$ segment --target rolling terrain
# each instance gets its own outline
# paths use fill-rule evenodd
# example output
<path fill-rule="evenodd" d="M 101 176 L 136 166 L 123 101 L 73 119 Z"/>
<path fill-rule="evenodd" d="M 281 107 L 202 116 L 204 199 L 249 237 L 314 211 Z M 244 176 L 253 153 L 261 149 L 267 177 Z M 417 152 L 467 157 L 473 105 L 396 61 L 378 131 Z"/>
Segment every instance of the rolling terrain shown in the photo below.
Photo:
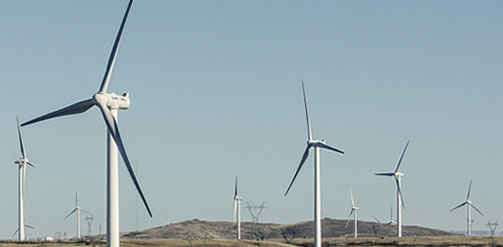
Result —
<path fill-rule="evenodd" d="M 196 219 L 162 226 L 141 231 L 126 233 L 121 236 L 125 238 L 156 239 L 185 239 L 190 238 L 200 240 L 223 239 L 235 239 L 235 230 L 231 222 L 222 222 L 206 221 Z M 313 238 L 313 224 L 311 220 L 294 224 L 285 225 L 283 224 L 261 223 L 257 224 L 248 222 L 242 222 L 241 227 L 242 231 L 241 233 L 242 239 L 252 240 L 277 239 L 282 239 L 286 237 L 294 239 L 299 238 Z M 390 237 L 395 236 L 396 228 L 394 225 L 379 224 L 374 222 L 359 221 L 358 226 L 359 236 L 364 237 Z M 353 224 L 351 221 L 345 229 L 346 221 L 326 218 L 322 220 L 323 238 L 335 238 L 339 237 L 352 236 L 353 232 Z M 445 231 L 432 229 L 416 226 L 403 226 L 403 236 L 449 236 L 454 234 Z"/>

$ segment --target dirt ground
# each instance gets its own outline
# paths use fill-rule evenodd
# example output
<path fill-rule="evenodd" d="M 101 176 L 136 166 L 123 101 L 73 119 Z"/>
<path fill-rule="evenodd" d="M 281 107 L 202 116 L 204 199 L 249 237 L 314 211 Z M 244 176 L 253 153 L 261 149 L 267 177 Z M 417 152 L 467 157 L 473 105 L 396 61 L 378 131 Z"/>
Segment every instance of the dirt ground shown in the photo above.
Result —
<path fill-rule="evenodd" d="M 363 246 L 367 247 L 372 246 L 405 246 L 446 247 L 451 246 L 455 247 L 468 246 L 498 246 L 503 247 L 503 237 L 477 237 L 455 236 L 448 236 L 444 237 L 414 237 L 392 238 L 360 238 L 356 239 L 350 238 L 323 238 L 323 246 L 355 246 L 353 247 Z M 292 239 L 291 244 L 286 244 L 283 239 L 278 239 L 266 241 L 258 241 L 244 240 L 240 241 L 232 240 L 192 240 L 170 239 L 121 239 L 121 246 L 126 247 L 155 247 L 159 246 L 172 247 L 189 247 L 193 246 L 224 247 L 232 246 L 241 247 L 261 246 L 266 247 L 291 247 L 296 246 L 313 247 L 313 239 Z M 0 247 L 47 247 L 51 246 L 60 247 L 93 246 L 106 247 L 105 240 L 69 240 L 67 241 L 27 241 L 20 243 L 13 241 L 0 241 Z"/>

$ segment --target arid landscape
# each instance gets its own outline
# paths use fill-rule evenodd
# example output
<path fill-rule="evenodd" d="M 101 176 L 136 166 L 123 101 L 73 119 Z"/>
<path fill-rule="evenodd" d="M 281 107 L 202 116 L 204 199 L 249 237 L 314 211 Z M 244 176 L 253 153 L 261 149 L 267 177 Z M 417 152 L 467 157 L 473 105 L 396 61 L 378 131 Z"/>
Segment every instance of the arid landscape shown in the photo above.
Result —
<path fill-rule="evenodd" d="M 367 237 L 355 239 L 346 237 L 334 238 L 323 238 L 323 246 L 417 246 L 439 247 L 456 246 L 503 246 L 503 237 L 477 237 L 455 236 L 436 236 L 434 237 L 409 237 L 397 238 L 393 237 L 377 238 Z M 252 246 L 275 247 L 283 247 L 294 246 L 313 247 L 312 239 L 294 239 L 289 245 L 282 239 L 274 239 L 265 241 L 243 240 L 239 241 L 235 240 L 194 240 L 172 239 L 121 239 L 121 246 L 132 247 L 155 247 L 159 246 L 174 247 L 187 247 L 198 246 L 221 247 L 231 246 L 244 247 Z M 105 240 L 101 239 L 84 240 L 74 241 L 28 241 L 23 243 L 19 243 L 14 241 L 0 241 L 0 247 L 22 246 L 25 247 L 45 247 L 54 246 L 59 247 L 82 246 L 106 246 Z"/>

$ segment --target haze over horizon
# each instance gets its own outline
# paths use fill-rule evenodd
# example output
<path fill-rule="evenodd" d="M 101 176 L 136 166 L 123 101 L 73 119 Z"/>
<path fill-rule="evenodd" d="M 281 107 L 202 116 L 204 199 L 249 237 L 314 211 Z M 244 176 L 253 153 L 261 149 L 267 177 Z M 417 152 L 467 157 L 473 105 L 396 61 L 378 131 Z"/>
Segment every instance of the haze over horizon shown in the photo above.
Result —
<path fill-rule="evenodd" d="M 120 166 L 120 231 L 125 232 L 193 219 L 232 221 L 233 176 L 239 176 L 240 195 L 244 198 L 242 205 L 266 202 L 267 208 L 260 220 L 264 222 L 291 223 L 313 219 L 313 159 L 308 159 L 287 197 L 282 196 L 299 163 L 307 138 L 300 80 L 304 80 L 308 99 L 313 135 L 346 152 L 344 156 L 328 152 L 321 153 L 322 217 L 345 219 L 351 208 L 349 189 L 350 185 L 359 210 L 359 219 L 371 221 L 373 216 L 387 221 L 390 206 L 395 205 L 395 185 L 391 179 L 378 177 L 373 173 L 392 171 L 407 140 L 411 142 L 401 167 L 403 172 L 404 224 L 463 231 L 466 225 L 465 210 L 448 211 L 465 199 L 469 180 L 473 178 L 472 199 L 486 216 L 474 215 L 473 231 L 486 230 L 487 220 L 502 222 L 503 199 L 498 188 L 503 186 L 500 149 L 503 119 L 501 112 L 502 98 L 503 33 L 499 25 L 503 21 L 501 1 L 325 1 L 317 2 L 267 1 L 237 2 L 136 0 L 125 29 L 110 85 L 110 92 L 131 94 L 131 108 L 118 113 L 121 135 L 154 217 L 149 218 L 121 161 Z M 0 209 L 0 239 L 10 239 L 17 226 L 17 168 L 12 162 L 20 156 L 15 117 L 23 122 L 90 96 L 98 89 L 109 53 L 127 1 L 46 1 L 10 0 L 0 2 L 0 42 L 1 90 L 0 105 L 3 115 L 0 124 L 0 191 L 2 198 Z M 62 219 L 73 207 L 76 190 L 81 206 L 94 214 L 93 234 L 97 233 L 99 224 L 105 230 L 106 129 L 98 110 L 93 109 L 81 115 L 59 118 L 22 128 L 28 158 L 37 168 L 27 170 L 25 200 L 25 222 L 36 227 L 31 236 L 45 236 L 60 232 L 75 235 L 75 218 Z M 251 220 L 247 212 L 242 210 L 242 220 Z M 88 232 L 82 215 L 82 234 Z"/>

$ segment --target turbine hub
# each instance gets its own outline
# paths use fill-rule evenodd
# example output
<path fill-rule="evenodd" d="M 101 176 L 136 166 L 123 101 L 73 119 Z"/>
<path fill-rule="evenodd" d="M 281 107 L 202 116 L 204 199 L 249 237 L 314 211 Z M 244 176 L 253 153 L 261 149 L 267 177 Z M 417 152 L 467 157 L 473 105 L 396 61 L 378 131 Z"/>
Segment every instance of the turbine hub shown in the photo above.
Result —
<path fill-rule="evenodd" d="M 24 163 L 28 163 L 28 159 L 22 158 L 20 158 L 14 161 L 14 163 L 18 165 L 23 165 Z"/>
<path fill-rule="evenodd" d="M 402 172 L 399 171 L 395 173 L 395 176 L 398 177 L 403 177 L 405 174 Z"/>
<path fill-rule="evenodd" d="M 93 99 L 96 103 L 104 105 L 111 109 L 128 109 L 130 105 L 129 93 L 125 93 L 121 96 L 113 93 L 98 93 L 94 95 L 93 94 Z"/>

